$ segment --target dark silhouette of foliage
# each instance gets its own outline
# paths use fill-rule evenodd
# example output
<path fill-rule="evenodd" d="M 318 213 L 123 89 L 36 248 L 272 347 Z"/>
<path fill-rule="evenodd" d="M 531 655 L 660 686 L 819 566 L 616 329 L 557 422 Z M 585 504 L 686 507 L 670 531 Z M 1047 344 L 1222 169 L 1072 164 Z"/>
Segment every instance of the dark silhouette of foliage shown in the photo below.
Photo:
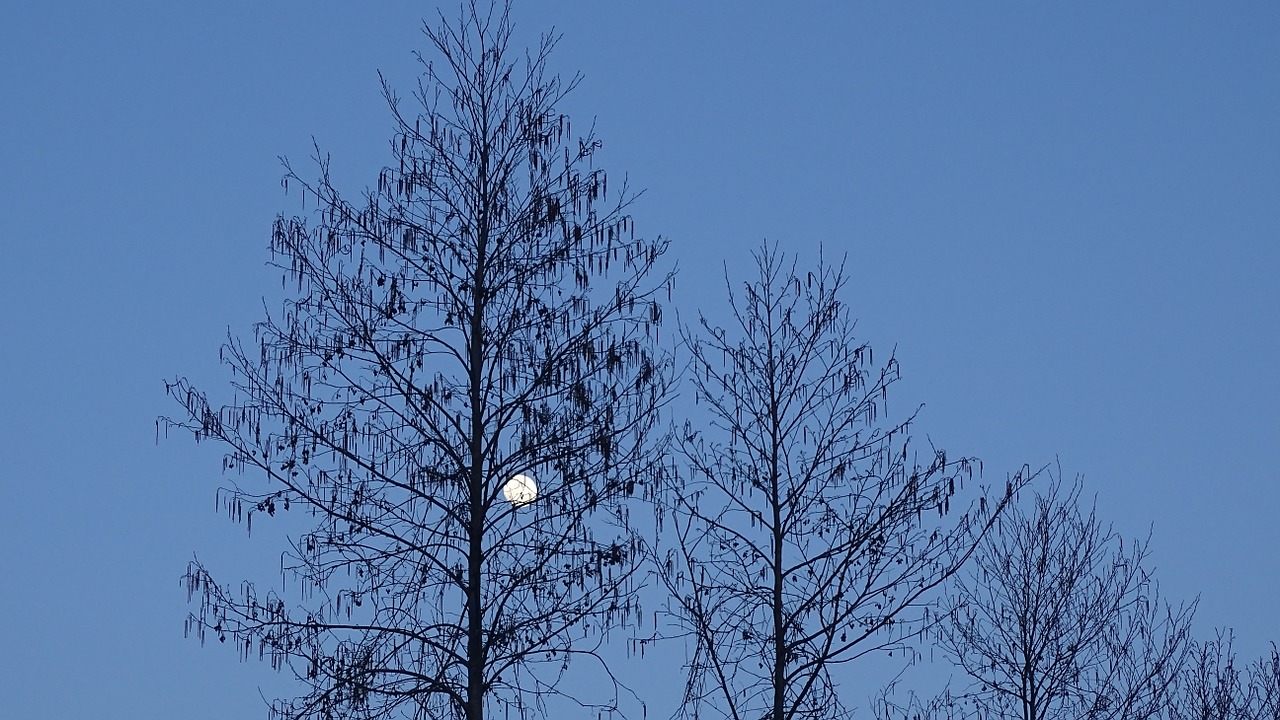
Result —
<path fill-rule="evenodd" d="M 558 695 L 603 709 L 617 705 L 618 682 L 609 698 L 574 697 L 562 680 L 574 659 L 599 657 L 603 629 L 640 619 L 634 582 L 643 554 L 629 522 L 630 502 L 651 491 L 663 466 L 654 460 L 656 414 L 667 398 L 671 364 L 653 348 L 673 274 L 657 270 L 667 242 L 640 238 L 625 210 L 635 196 L 592 164 L 600 143 L 591 132 L 577 139 L 557 106 L 580 79 L 564 80 L 545 71 L 555 36 L 517 58 L 512 51 L 509 6 L 469 3 L 458 20 L 424 28 L 434 50 L 414 96 L 422 110 L 407 114 L 385 79 L 382 86 L 396 123 L 391 162 L 362 200 L 351 204 L 330 183 L 327 160 L 317 151 L 318 181 L 306 182 L 286 163 L 285 186 L 316 202 L 314 217 L 279 217 L 269 247 L 292 292 L 280 313 L 257 325 L 251 344 L 230 337 L 221 358 L 233 369 L 234 400 L 219 408 L 185 378 L 167 385 L 186 417 L 162 420 L 227 448 L 223 466 L 234 483 L 218 495 L 227 512 L 250 527 L 277 514 L 303 512 L 314 518 L 284 554 L 288 581 L 280 590 L 224 586 L 197 560 L 184 576 L 188 592 L 198 603 L 187 628 L 293 670 L 306 694 L 272 704 L 273 716 L 284 718 L 467 718 L 543 715 L 547 698 Z M 517 473 L 536 479 L 536 501 L 507 502 L 503 485 Z M 265 474 L 265 487 L 244 479 Z"/>
<path fill-rule="evenodd" d="M 896 358 L 874 366 L 871 346 L 855 341 L 850 313 L 838 298 L 847 280 L 843 267 L 820 263 L 814 272 L 800 272 L 777 249 L 766 245 L 753 254 L 760 274 L 737 295 L 729 287 L 734 326 L 727 330 L 702 317 L 700 331 L 685 327 L 681 333 L 693 359 L 688 373 L 706 417 L 686 422 L 677 436 L 686 467 L 678 481 L 664 487 L 657 544 L 658 574 L 671 595 L 668 611 L 677 633 L 691 637 L 692 654 L 681 717 L 720 716 L 739 720 L 847 717 L 830 670 L 874 651 L 909 653 L 908 641 L 929 625 L 925 596 L 960 567 L 1028 474 L 1021 472 L 990 498 L 973 496 L 967 509 L 959 506 L 965 480 L 971 481 L 976 462 L 930 447 L 922 465 L 907 443 L 914 414 L 898 423 L 883 423 L 889 386 L 899 378 Z"/>
<path fill-rule="evenodd" d="M 886 716 L 1013 718 L 1021 720 L 1143 720 L 1157 716 L 1168 701 L 1189 648 L 1189 626 L 1195 603 L 1174 608 L 1161 601 L 1157 586 L 1143 566 L 1149 552 L 1148 540 L 1129 544 L 1097 518 L 1093 506 L 1085 513 L 1080 509 L 1080 480 L 1064 487 L 1059 473 L 1029 512 L 1015 504 L 1001 520 L 999 532 L 988 535 L 969 572 L 957 576 L 946 601 L 946 621 L 939 625 L 937 643 L 972 681 L 965 693 L 951 694 L 897 712 L 887 707 Z"/>

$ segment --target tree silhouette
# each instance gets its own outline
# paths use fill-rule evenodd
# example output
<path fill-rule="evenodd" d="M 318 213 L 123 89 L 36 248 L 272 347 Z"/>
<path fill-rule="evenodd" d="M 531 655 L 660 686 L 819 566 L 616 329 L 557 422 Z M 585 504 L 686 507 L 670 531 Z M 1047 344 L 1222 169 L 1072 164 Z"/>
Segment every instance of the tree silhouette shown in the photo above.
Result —
<path fill-rule="evenodd" d="M 628 522 L 630 497 L 650 491 L 663 465 L 654 461 L 654 425 L 670 384 L 670 362 L 653 345 L 674 275 L 657 269 L 667 242 L 637 237 L 626 208 L 635 196 L 592 164 L 600 143 L 591 131 L 576 140 L 557 104 L 579 83 L 546 73 L 554 36 L 515 60 L 508 6 L 469 3 L 458 20 L 423 26 L 434 51 L 414 95 L 422 110 L 407 114 L 385 79 L 382 86 L 396 123 L 391 162 L 359 203 L 347 202 L 329 181 L 328 162 L 317 149 L 318 181 L 306 182 L 286 163 L 285 185 L 318 202 L 313 225 L 304 217 L 277 218 L 269 249 L 293 291 L 280 313 L 257 325 L 251 344 L 230 337 L 221 358 L 233 371 L 234 400 L 218 408 L 185 378 L 167 384 L 186 417 L 161 419 L 226 447 L 223 469 L 234 482 L 219 492 L 219 503 L 244 524 L 302 509 L 313 518 L 284 554 L 290 582 L 278 591 L 220 585 L 198 560 L 185 573 L 186 589 L 199 602 L 187 629 L 291 669 L 307 690 L 298 698 L 273 702 L 271 715 L 284 718 L 391 717 L 480 719 L 497 710 L 526 717 L 554 695 L 571 695 L 561 680 L 575 658 L 598 659 L 603 629 L 641 617 L 634 593 L 641 553 Z M 534 479 L 537 496 L 504 497 L 503 486 L 518 473 Z M 617 680 L 611 698 L 574 698 L 585 705 L 616 706 Z M 264 475 L 267 485 L 250 486 L 243 476 Z"/>
<path fill-rule="evenodd" d="M 1240 668 L 1234 648 L 1234 633 L 1229 630 L 1218 630 L 1214 639 L 1194 644 L 1180 680 L 1177 692 L 1170 698 L 1165 716 L 1170 720 L 1280 720 L 1280 654 L 1273 643 L 1270 653 L 1244 668 Z"/>
<path fill-rule="evenodd" d="M 1255 712 L 1254 716 L 1260 720 L 1280 720 L 1280 648 L 1272 641 L 1270 651 L 1267 655 L 1255 662 L 1250 671 L 1250 681 L 1253 692 Z"/>
<path fill-rule="evenodd" d="M 1149 552 L 1147 540 L 1130 544 L 1098 520 L 1092 506 L 1086 515 L 1079 506 L 1080 481 L 1064 487 L 1059 474 L 1029 512 L 1015 505 L 975 556 L 972 571 L 957 577 L 947 602 L 947 621 L 939 626 L 938 644 L 973 681 L 969 691 L 934 702 L 921 716 L 965 716 L 964 705 L 972 705 L 982 718 L 1140 720 L 1157 716 L 1166 704 L 1189 647 L 1189 626 L 1195 603 L 1175 609 L 1161 601 L 1157 586 L 1143 566 Z"/>
<path fill-rule="evenodd" d="M 700 331 L 685 327 L 682 332 L 692 357 L 689 374 L 706 417 L 688 421 L 677 435 L 687 470 L 663 491 L 657 544 L 658 574 L 672 596 L 667 610 L 678 632 L 692 637 L 682 717 L 716 715 L 739 720 L 842 717 L 848 713 L 837 693 L 831 668 L 875 651 L 908 651 L 906 642 L 929 623 L 924 596 L 958 569 L 1028 475 L 1021 472 L 992 498 L 975 497 L 967 510 L 952 507 L 977 462 L 930 447 L 922 465 L 907 445 L 914 414 L 899 423 L 881 424 L 889 386 L 899 378 L 896 358 L 876 368 L 869 345 L 855 342 L 850 314 L 838 298 L 847 280 L 842 267 L 820 263 L 815 271 L 801 273 L 775 247 L 764 246 L 753 254 L 759 274 L 738 297 L 729 289 L 734 323 L 727 330 L 702 317 Z"/>
<path fill-rule="evenodd" d="M 1179 691 L 1169 704 L 1169 720 L 1258 720 L 1251 711 L 1251 689 L 1248 674 L 1237 667 L 1237 658 L 1234 649 L 1234 635 L 1229 631 L 1219 630 L 1214 639 L 1194 644 L 1180 684 Z"/>

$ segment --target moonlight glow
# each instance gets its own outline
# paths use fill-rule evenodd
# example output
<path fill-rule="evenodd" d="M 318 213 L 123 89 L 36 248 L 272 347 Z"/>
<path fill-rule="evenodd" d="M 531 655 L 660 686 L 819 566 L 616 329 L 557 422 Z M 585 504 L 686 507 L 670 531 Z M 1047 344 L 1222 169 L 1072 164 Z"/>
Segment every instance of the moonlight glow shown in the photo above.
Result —
<path fill-rule="evenodd" d="M 508 481 L 503 488 L 503 497 L 515 507 L 523 507 L 533 502 L 537 496 L 537 490 L 534 480 L 529 476 L 522 474 L 517 474 Z"/>

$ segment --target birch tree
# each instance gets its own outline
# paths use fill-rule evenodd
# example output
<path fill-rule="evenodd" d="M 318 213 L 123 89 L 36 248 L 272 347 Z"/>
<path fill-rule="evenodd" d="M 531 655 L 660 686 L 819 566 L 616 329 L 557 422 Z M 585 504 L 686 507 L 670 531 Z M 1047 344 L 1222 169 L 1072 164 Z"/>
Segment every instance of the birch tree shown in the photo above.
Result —
<path fill-rule="evenodd" d="M 226 484 L 217 495 L 226 514 L 249 527 L 301 512 L 309 529 L 290 536 L 282 587 L 224 584 L 199 560 L 189 566 L 184 584 L 195 606 L 186 630 L 293 671 L 301 696 L 272 703 L 274 718 L 466 718 L 540 716 L 557 694 L 603 710 L 615 706 L 616 696 L 593 699 L 574 694 L 565 679 L 585 661 L 603 662 L 599 648 L 606 628 L 641 617 L 634 593 L 641 554 L 628 503 L 651 491 L 663 466 L 655 460 L 657 417 L 670 385 L 670 364 L 654 345 L 674 276 L 662 267 L 667 241 L 641 236 L 627 210 L 635 194 L 594 164 L 602 142 L 557 109 L 581 79 L 555 76 L 546 67 L 555 36 L 522 53 L 513 50 L 509 6 L 469 2 L 458 19 L 423 26 L 430 46 L 411 103 L 382 81 L 394 125 L 389 163 L 361 199 L 344 197 L 330 180 L 328 160 L 317 149 L 315 177 L 306 178 L 286 163 L 285 190 L 302 194 L 315 212 L 276 220 L 269 249 L 292 295 L 255 328 L 250 342 L 232 335 L 221 353 L 233 376 L 231 398 L 221 405 L 186 378 L 167 383 L 183 414 L 163 421 L 222 447 Z"/>
<path fill-rule="evenodd" d="M 853 319 L 840 297 L 848 281 L 843 266 L 819 262 L 815 270 L 801 270 L 782 253 L 766 244 L 753 253 L 758 275 L 729 293 L 733 319 L 725 328 L 703 317 L 699 328 L 685 328 L 682 337 L 692 359 L 687 373 L 703 415 L 689 420 L 677 434 L 682 463 L 679 480 L 664 487 L 657 548 L 658 573 L 670 594 L 668 634 L 686 635 L 691 649 L 682 717 L 789 720 L 847 717 L 852 711 L 842 700 L 833 670 L 870 653 L 909 653 L 911 640 L 930 624 L 927 596 L 963 564 L 1029 473 L 1020 472 L 990 494 L 973 484 L 979 462 L 909 440 L 916 413 L 889 421 L 886 402 L 900 371 L 895 356 L 877 366 L 870 344 L 855 340 Z"/>
<path fill-rule="evenodd" d="M 946 621 L 939 626 L 938 643 L 971 682 L 968 688 L 933 708 L 955 718 L 957 706 L 972 708 L 982 718 L 1088 720 L 1142 720 L 1159 716 L 1172 696 L 1191 645 L 1189 635 L 1195 603 L 1173 606 L 1161 599 L 1157 584 L 1146 567 L 1150 540 L 1128 541 L 1099 519 L 1093 506 L 1081 507 L 1081 482 L 1063 483 L 1060 472 L 1029 509 L 1014 505 L 976 555 L 971 570 L 959 576 L 948 593 Z"/>

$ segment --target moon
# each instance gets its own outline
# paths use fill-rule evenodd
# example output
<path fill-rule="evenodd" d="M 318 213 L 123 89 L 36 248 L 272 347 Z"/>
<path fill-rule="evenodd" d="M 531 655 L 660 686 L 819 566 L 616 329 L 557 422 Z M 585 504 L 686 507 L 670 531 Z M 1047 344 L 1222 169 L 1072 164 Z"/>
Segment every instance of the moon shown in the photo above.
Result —
<path fill-rule="evenodd" d="M 516 508 L 530 505 L 537 497 L 537 489 L 534 480 L 526 474 L 516 474 L 503 486 L 503 497 Z"/>

